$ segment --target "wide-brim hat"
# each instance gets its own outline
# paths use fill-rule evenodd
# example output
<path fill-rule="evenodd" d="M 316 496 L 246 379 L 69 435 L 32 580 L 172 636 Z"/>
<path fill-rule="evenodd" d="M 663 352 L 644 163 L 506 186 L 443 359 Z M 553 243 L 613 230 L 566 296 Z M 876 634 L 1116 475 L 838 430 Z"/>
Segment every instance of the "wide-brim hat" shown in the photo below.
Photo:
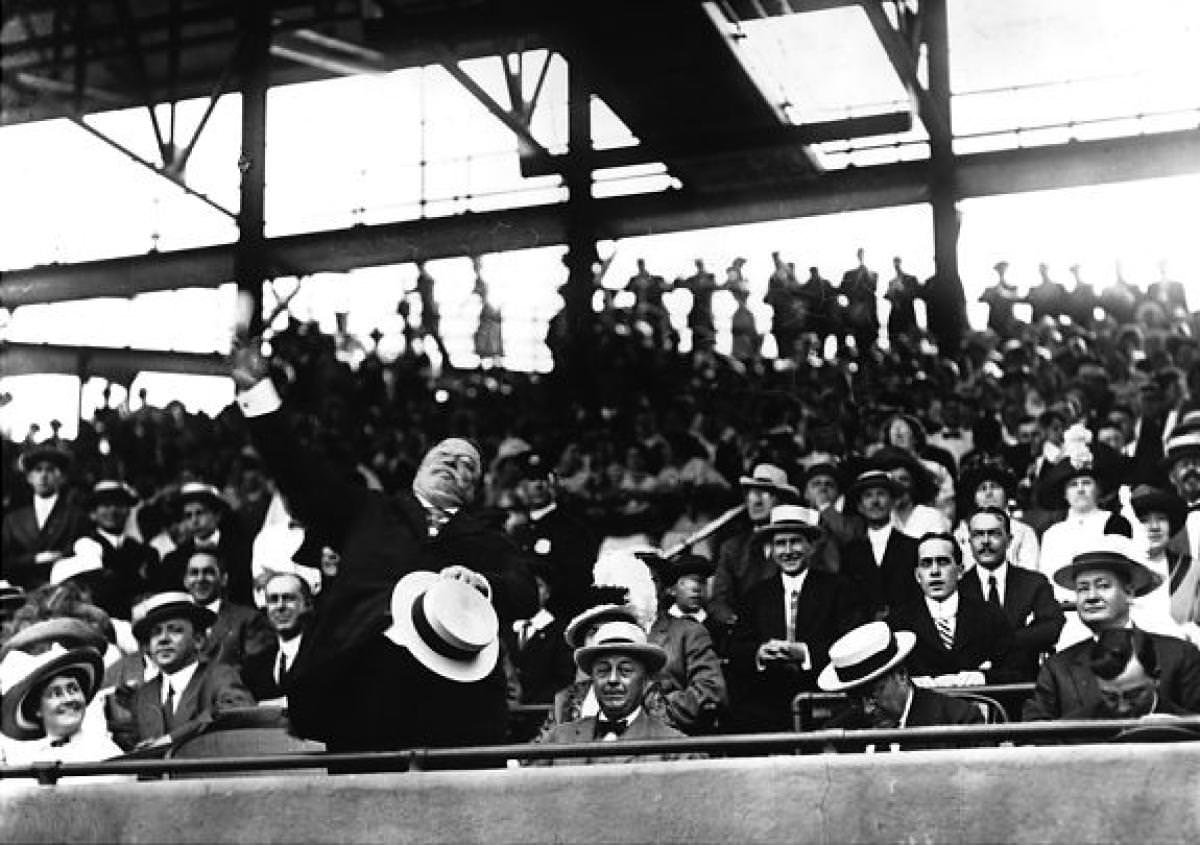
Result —
<path fill-rule="evenodd" d="M 693 553 L 685 553 L 670 561 L 664 568 L 662 574 L 672 583 L 685 576 L 694 576 L 705 579 L 712 575 L 715 570 L 714 564 L 707 558 L 701 555 Z"/>
<path fill-rule="evenodd" d="M 22 587 L 12 584 L 5 579 L 0 579 L 0 606 L 5 608 L 10 607 L 19 606 L 25 603 L 26 599 L 26 595 L 25 591 Z"/>
<path fill-rule="evenodd" d="M 908 631 L 892 632 L 886 622 L 876 621 L 853 629 L 832 644 L 829 650 L 830 661 L 819 674 L 817 684 L 823 690 L 833 692 L 848 690 L 865 684 L 881 676 L 904 660 L 915 647 L 917 635 Z"/>
<path fill-rule="evenodd" d="M 962 472 L 958 486 L 964 495 L 973 500 L 974 496 L 980 485 L 988 481 L 995 482 L 1004 488 L 1007 494 L 1011 496 L 1016 488 L 1017 479 L 1008 466 L 997 460 L 979 461 Z"/>
<path fill-rule="evenodd" d="M 1038 487 L 1036 499 L 1041 506 L 1051 510 L 1067 508 L 1065 493 L 1067 484 L 1076 478 L 1089 477 L 1095 479 L 1098 489 L 1097 500 L 1111 492 L 1119 472 L 1119 455 L 1109 447 L 1100 443 L 1091 443 L 1088 448 L 1092 459 L 1082 461 L 1068 457 L 1062 458 L 1050 467 Z"/>
<path fill-rule="evenodd" d="M 641 661 L 650 675 L 657 673 L 667 662 L 667 653 L 661 646 L 647 641 L 645 631 L 635 623 L 627 620 L 611 620 L 600 624 L 588 638 L 587 644 L 575 650 L 574 659 L 578 668 L 585 673 L 590 674 L 593 663 L 602 656 L 615 655 L 631 656 Z"/>
<path fill-rule="evenodd" d="M 199 482 L 189 482 L 182 485 L 176 498 L 176 504 L 180 509 L 189 502 L 201 502 L 219 513 L 230 509 L 229 503 L 217 488 L 210 484 Z"/>
<path fill-rule="evenodd" d="M 1090 571 L 1101 570 L 1114 573 L 1130 586 L 1135 596 L 1139 597 L 1148 594 L 1161 585 L 1163 579 L 1160 575 L 1116 548 L 1104 548 L 1081 553 L 1075 556 L 1070 564 L 1060 567 L 1053 575 L 1054 582 L 1065 589 L 1072 591 L 1076 590 L 1075 581 L 1077 575 Z"/>
<path fill-rule="evenodd" d="M 870 463 L 874 468 L 889 472 L 896 469 L 906 469 L 912 480 L 912 486 L 909 492 L 914 503 L 923 504 L 931 503 L 937 495 L 938 486 L 932 474 L 918 457 L 906 450 L 893 447 L 883 447 L 871 455 Z"/>
<path fill-rule="evenodd" d="M 104 663 L 100 652 L 90 646 L 67 649 L 56 643 L 49 649 L 38 654 L 17 650 L 9 651 L 0 664 L 0 729 L 5 735 L 17 740 L 32 740 L 45 736 L 45 728 L 35 715 L 42 685 L 55 677 L 66 674 L 76 678 L 82 688 L 86 702 L 90 702 L 98 690 L 104 675 Z"/>
<path fill-rule="evenodd" d="M 739 477 L 738 483 L 744 489 L 755 488 L 773 490 L 791 498 L 798 498 L 800 492 L 798 488 L 790 483 L 785 470 L 773 464 L 761 463 L 753 467 L 751 475 Z"/>
<path fill-rule="evenodd" d="M 1174 535 L 1180 531 L 1186 520 L 1188 513 L 1187 505 L 1182 498 L 1172 492 L 1142 484 L 1134 488 L 1131 494 L 1131 506 L 1139 519 L 1144 518 L 1146 514 L 1156 512 L 1164 514 L 1168 519 L 1170 535 Z"/>
<path fill-rule="evenodd" d="M 131 507 L 139 502 L 140 498 L 134 488 L 124 481 L 108 479 L 96 482 L 89 497 L 90 506 L 94 507 L 101 504 L 110 503 Z"/>
<path fill-rule="evenodd" d="M 195 603 L 188 593 L 181 591 L 169 591 L 150 596 L 132 608 L 132 632 L 139 642 L 146 640 L 153 625 L 159 621 L 170 618 L 184 618 L 192 621 L 198 631 L 206 631 L 216 619 L 216 614 L 204 607 Z"/>
<path fill-rule="evenodd" d="M 467 683 L 483 679 L 495 668 L 499 654 L 499 621 L 491 602 L 479 590 L 463 581 L 426 571 L 417 571 L 404 576 L 393 589 L 391 603 L 392 625 L 383 633 L 389 640 L 408 649 L 421 664 L 439 676 L 458 682 Z"/>
<path fill-rule="evenodd" d="M 72 460 L 70 453 L 58 446 L 51 444 L 40 444 L 32 447 L 23 452 L 19 460 L 19 468 L 22 473 L 28 473 L 38 462 L 47 461 L 55 464 L 63 473 L 70 467 Z"/>
<path fill-rule="evenodd" d="M 868 489 L 881 488 L 888 490 L 893 497 L 899 496 L 903 491 L 901 485 L 892 478 L 887 471 L 879 469 L 869 469 L 859 474 L 851 485 L 847 493 L 847 501 L 856 503 L 863 493 Z"/>
<path fill-rule="evenodd" d="M 771 537 L 780 533 L 797 533 L 814 540 L 823 536 L 824 530 L 820 523 L 820 514 L 815 509 L 797 505 L 780 505 L 771 509 L 769 523 L 755 528 L 754 533 L 757 537 Z"/>
<path fill-rule="evenodd" d="M 585 645 L 589 636 L 595 633 L 601 623 L 612 621 L 628 621 L 637 624 L 637 614 L 635 608 L 629 604 L 604 603 L 596 605 L 581 612 L 568 623 L 564 631 L 564 640 L 573 650 Z"/>
<path fill-rule="evenodd" d="M 102 652 L 107 649 L 108 642 L 101 631 L 94 626 L 81 619 L 73 617 L 56 617 L 37 622 L 20 629 L 0 647 L 0 662 L 11 651 L 41 652 L 53 644 L 57 644 L 65 648 L 90 647 Z"/>

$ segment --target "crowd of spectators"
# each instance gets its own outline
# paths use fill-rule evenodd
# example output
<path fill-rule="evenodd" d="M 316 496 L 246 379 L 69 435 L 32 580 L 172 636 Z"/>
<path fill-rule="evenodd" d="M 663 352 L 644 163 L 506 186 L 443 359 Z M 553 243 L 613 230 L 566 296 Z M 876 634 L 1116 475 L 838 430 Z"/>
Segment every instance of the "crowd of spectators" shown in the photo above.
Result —
<path fill-rule="evenodd" d="M 559 366 L 547 375 L 433 367 L 417 341 L 391 363 L 369 352 L 355 370 L 339 358 L 336 339 L 298 321 L 270 337 L 270 372 L 300 447 L 338 470 L 340 481 L 388 495 L 409 491 L 429 450 L 449 436 L 465 438 L 483 459 L 482 482 L 469 509 L 489 530 L 505 533 L 538 580 L 539 605 L 500 618 L 509 702 L 553 704 L 542 737 L 550 742 L 573 717 L 597 713 L 578 677 L 624 653 L 600 650 L 574 660 L 568 642 L 587 649 L 587 632 L 564 629 L 596 602 L 596 584 L 621 590 L 613 605 L 645 605 L 628 619 L 649 637 L 631 651 L 654 670 L 644 701 L 654 717 L 682 733 L 788 729 L 794 693 L 816 688 L 839 639 L 874 619 L 917 635 L 904 641 L 905 676 L 927 686 L 1038 680 L 1031 717 L 1052 718 L 1099 705 L 1092 699 L 1057 704 L 1045 660 L 1118 621 L 1153 635 L 1122 646 L 1125 662 L 1101 672 L 1125 679 L 1131 656 L 1156 651 L 1156 695 L 1180 713 L 1200 709 L 1200 528 L 1187 513 L 1200 501 L 1200 322 L 1188 310 L 1182 284 L 1161 279 L 1142 289 L 1122 279 L 1097 294 L 1078 277 L 1071 293 L 1042 267 L 1042 283 L 1019 298 L 998 263 L 987 330 L 962 334 L 922 328 L 911 306 L 923 289 L 900 265 L 883 293 L 862 255 L 837 288 L 816 273 L 803 284 L 777 253 L 768 296 L 781 355 L 764 358 L 739 261 L 728 268 L 724 285 L 740 301 L 732 355 L 714 351 L 710 294 L 720 287 L 703 265 L 673 285 L 693 292 L 692 349 L 682 353 L 661 308 L 667 284 L 640 264 L 628 309 L 609 302 L 595 315 L 585 361 L 566 361 L 555 323 L 547 340 Z M 310 617 L 346 549 L 293 514 L 236 404 L 211 417 L 168 407 L 101 408 L 73 440 L 3 441 L 3 624 L 0 657 L 91 644 L 105 653 L 103 672 L 73 651 L 46 688 L 87 705 L 102 687 L 110 737 L 127 751 L 172 733 L 157 704 L 199 669 L 207 685 L 195 711 L 280 698 Z M 1131 600 L 1104 615 L 1086 611 L 1078 554 L 1099 553 Z M 650 576 L 601 577 L 592 564 L 633 552 Z M 879 346 L 878 296 L 892 300 L 888 347 Z"/>

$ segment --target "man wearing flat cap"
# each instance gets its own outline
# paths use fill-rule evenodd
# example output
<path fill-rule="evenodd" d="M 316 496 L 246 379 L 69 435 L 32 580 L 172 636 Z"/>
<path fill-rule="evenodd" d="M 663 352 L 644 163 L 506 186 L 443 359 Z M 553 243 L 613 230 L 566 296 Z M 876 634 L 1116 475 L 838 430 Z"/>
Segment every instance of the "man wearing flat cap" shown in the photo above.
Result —
<path fill-rule="evenodd" d="M 734 534 L 719 545 L 716 552 L 715 578 L 708 610 L 718 625 L 732 625 L 736 619 L 739 605 L 752 587 L 774 575 L 775 568 L 771 563 L 755 530 L 767 523 L 772 509 L 778 505 L 796 502 L 800 491 L 789 482 L 787 474 L 782 468 L 768 463 L 758 463 L 749 476 L 743 476 L 738 480 L 744 496 L 747 517 Z"/>
<path fill-rule="evenodd" d="M 1024 706 L 1024 720 L 1054 719 L 1096 704 L 1101 697 L 1096 678 L 1088 664 L 1089 654 L 1097 638 L 1105 630 L 1131 628 L 1130 610 L 1133 599 L 1154 590 L 1160 579 L 1147 567 L 1130 557 L 1132 550 L 1127 539 L 1108 535 L 1089 550 L 1076 555 L 1070 564 L 1056 572 L 1054 578 L 1059 585 L 1076 592 L 1079 617 L 1094 635 L 1048 658 L 1039 672 L 1034 693 Z M 1160 671 L 1158 692 L 1166 699 L 1195 713 L 1200 707 L 1200 649 L 1182 640 L 1146 632 L 1154 645 Z"/>
<path fill-rule="evenodd" d="M 685 735 L 668 726 L 643 708 L 643 698 L 649 679 L 665 665 L 668 656 L 661 646 L 647 642 L 645 632 L 634 622 L 628 619 L 613 618 L 601 622 L 586 636 L 585 645 L 575 650 L 575 663 L 590 678 L 599 706 L 599 714 L 557 725 L 539 741 L 551 744 L 570 744 L 588 742 L 611 742 L 681 738 Z M 589 758 L 566 758 L 550 761 L 550 765 L 581 762 L 594 763 L 610 763 L 674 759 L 676 755 L 614 755 Z"/>
<path fill-rule="evenodd" d="M 7 513 L 0 528 L 0 575 L 16 586 L 31 589 L 48 582 L 52 564 L 69 553 L 75 540 L 87 533 L 89 526 L 86 514 L 69 502 L 63 491 L 65 476 L 71 460 L 69 454 L 56 446 L 45 444 L 30 449 L 21 456 L 20 468 L 32 493 L 31 503 Z"/>
<path fill-rule="evenodd" d="M 136 739 L 140 745 L 180 738 L 201 724 L 212 720 L 222 709 L 241 706 L 253 706 L 256 702 L 243 684 L 236 668 L 225 664 L 209 662 L 201 659 L 207 630 L 216 617 L 212 612 L 194 602 L 186 592 L 164 592 L 149 597 L 133 608 L 133 632 L 147 655 L 159 670 L 159 675 L 135 691 L 132 703 L 137 728 Z"/>
<path fill-rule="evenodd" d="M 914 685 L 904 664 L 916 644 L 916 636 L 910 631 L 892 631 L 886 622 L 875 621 L 854 629 L 832 644 L 829 651 L 830 661 L 818 678 L 818 686 L 825 692 L 845 692 L 852 702 L 851 708 L 828 722 L 824 727 L 845 729 L 900 728 L 983 723 L 983 713 L 973 704 Z"/>
<path fill-rule="evenodd" d="M 817 512 L 801 506 L 782 505 L 772 509 L 769 523 L 757 529 L 777 570 L 775 576 L 756 585 L 745 598 L 732 639 L 730 669 L 738 678 L 732 684 L 731 720 L 739 731 L 776 731 L 792 729 L 791 702 L 796 693 L 816 688 L 816 678 L 827 662 L 829 645 L 852 627 L 865 621 L 866 611 L 857 601 L 852 584 L 841 576 L 810 568 L 814 548 L 824 535 Z"/>

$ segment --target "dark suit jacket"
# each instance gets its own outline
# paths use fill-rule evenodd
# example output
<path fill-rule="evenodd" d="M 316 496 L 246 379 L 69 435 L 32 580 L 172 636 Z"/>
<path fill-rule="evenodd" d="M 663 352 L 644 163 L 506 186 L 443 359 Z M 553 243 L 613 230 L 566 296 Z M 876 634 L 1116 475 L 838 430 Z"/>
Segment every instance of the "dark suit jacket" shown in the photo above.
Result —
<path fill-rule="evenodd" d="M 519 647 L 514 638 L 510 645 L 509 653 L 517 672 L 521 687 L 521 702 L 526 703 L 552 703 L 557 692 L 572 683 L 576 674 L 573 651 L 563 638 L 568 619 L 556 617 L 549 625 L 533 633 L 523 648 Z"/>
<path fill-rule="evenodd" d="M 544 564 L 551 589 L 551 598 L 548 608 L 551 612 L 568 620 L 587 608 L 589 589 L 592 582 L 592 570 L 600 543 L 587 524 L 559 506 L 538 519 L 518 526 L 511 535 L 514 542 L 525 555 Z"/>
<path fill-rule="evenodd" d="M 88 535 L 99 543 L 103 551 L 104 569 L 111 574 L 111 589 L 106 595 L 97 597 L 97 604 L 117 618 L 129 619 L 133 600 L 148 590 L 146 578 L 159 565 L 159 555 L 155 549 L 130 537 L 125 537 L 117 549 L 102 535 L 94 529 Z"/>
<path fill-rule="evenodd" d="M 755 539 L 752 526 L 747 519 L 738 532 L 727 539 L 717 548 L 713 592 L 707 606 L 708 613 L 720 624 L 732 624 L 745 597 L 753 587 L 779 572 L 774 563 L 765 556 L 762 543 Z"/>
<path fill-rule="evenodd" d="M 212 661 L 239 666 L 248 658 L 273 648 L 276 644 L 276 636 L 265 615 L 259 610 L 224 599 L 216 618 L 208 633 L 204 651 L 205 656 Z"/>
<path fill-rule="evenodd" d="M 1047 660 L 1041 667 L 1033 695 L 1024 705 L 1023 717 L 1025 721 L 1063 718 L 1065 713 L 1072 713 L 1094 706 L 1101 700 L 1097 682 L 1088 664 L 1089 653 L 1093 645 L 1093 639 L 1089 638 L 1071 646 Z M 1200 712 L 1200 650 L 1186 641 L 1147 632 L 1154 645 L 1160 669 L 1159 686 L 1160 700 L 1169 701 L 1189 711 Z"/>
<path fill-rule="evenodd" d="M 216 551 L 223 563 L 228 577 L 226 592 L 229 598 L 244 605 L 253 604 L 253 587 L 251 573 L 252 541 L 241 532 L 235 519 L 229 518 L 221 521 L 219 539 Z M 196 549 L 195 542 L 189 539 L 167 554 L 150 576 L 151 587 L 154 591 L 181 590 L 187 562 Z"/>
<path fill-rule="evenodd" d="M 816 689 L 816 677 L 828 661 L 828 649 L 836 639 L 865 620 L 867 614 L 854 595 L 853 585 L 841 576 L 819 571 L 810 570 L 800 593 L 795 626 L 796 641 L 808 644 L 813 669 L 807 671 L 794 664 L 773 664 L 758 670 L 755 657 L 759 646 L 770 639 L 783 639 L 786 635 L 783 584 L 780 575 L 759 583 L 747 596 L 732 638 L 730 669 L 739 679 L 731 685 L 735 723 L 743 730 L 791 730 L 791 700 L 799 691 Z"/>
<path fill-rule="evenodd" d="M 917 599 L 921 594 L 915 580 L 915 569 L 917 557 L 917 542 L 894 528 L 886 546 L 882 563 L 876 563 L 870 541 L 865 537 L 855 538 L 843 546 L 841 553 L 841 573 L 853 582 L 863 604 L 877 617 L 889 608 Z"/>
<path fill-rule="evenodd" d="M 916 645 L 905 664 L 912 676 L 932 676 L 979 670 L 984 661 L 990 661 L 993 667 L 984 673 L 990 683 L 1015 679 L 1005 676 L 1013 637 L 1010 625 L 1002 612 L 980 600 L 974 600 L 960 593 L 953 648 L 947 649 L 943 646 L 932 617 L 923 599 L 893 609 L 888 621 L 893 630 L 907 630 L 916 634 Z"/>
<path fill-rule="evenodd" d="M 257 701 L 262 701 L 279 698 L 285 695 L 283 688 L 275 677 L 275 673 L 279 650 L 279 638 L 272 632 L 270 641 L 266 648 L 248 656 L 241 663 L 240 675 L 245 685 Z"/>
<path fill-rule="evenodd" d="M 1012 646 L 1005 667 L 996 668 L 1016 682 L 1033 682 L 1037 676 L 1040 654 L 1053 650 L 1065 621 L 1065 616 L 1054 596 L 1053 589 L 1048 580 L 1043 574 L 1010 565 L 1007 569 L 1006 583 L 1004 589 L 1003 612 L 1013 630 Z M 965 574 L 959 584 L 960 593 L 974 601 L 984 602 L 984 594 L 977 575 L 973 571 Z"/>
<path fill-rule="evenodd" d="M 922 727 L 942 725 L 979 724 L 984 722 L 983 714 L 974 703 L 930 690 L 914 686 L 912 702 L 905 727 Z M 831 729 L 838 728 L 850 730 L 870 729 L 878 727 L 861 708 L 852 707 L 827 722 L 823 727 Z"/>
<path fill-rule="evenodd" d="M 650 715 L 643 710 L 617 741 L 632 741 L 682 738 L 684 735 Z M 596 717 L 588 717 L 558 725 L 540 741 L 552 744 L 575 744 L 595 741 Z M 618 763 L 660 761 L 683 759 L 699 759 L 701 755 L 653 754 L 649 755 L 617 755 L 536 761 L 535 765 L 566 765 L 584 763 Z"/>
<path fill-rule="evenodd" d="M 223 709 L 241 706 L 253 706 L 256 702 L 242 682 L 236 669 L 227 665 L 202 662 L 177 703 L 173 716 L 166 718 L 162 707 L 163 683 L 161 674 L 134 692 L 133 709 L 137 727 L 137 739 L 141 741 L 157 738 L 168 733 L 178 737 L 198 724 L 210 720 Z"/>
<path fill-rule="evenodd" d="M 314 618 L 286 684 L 291 724 L 298 735 L 324 741 L 332 747 L 371 748 L 371 731 L 378 730 L 381 743 L 401 740 L 388 723 L 388 703 L 375 700 L 386 694 L 381 686 L 352 676 L 366 651 L 386 652 L 386 640 L 379 636 L 390 624 L 390 601 L 394 585 L 407 573 L 461 564 L 487 577 L 502 631 L 515 619 L 531 617 L 537 610 L 537 588 L 523 557 L 504 535 L 488 527 L 466 511 L 458 511 L 441 529 L 436 538 L 429 538 L 424 510 L 409 491 L 393 497 L 363 488 L 297 444 L 283 410 L 246 420 L 254 443 L 297 520 L 326 538 L 341 554 L 340 570 L 322 592 Z M 501 709 L 504 705 L 504 669 L 498 663 L 490 692 L 499 691 Z M 347 695 L 347 690 L 361 688 L 360 695 Z"/>
<path fill-rule="evenodd" d="M 29 590 L 48 582 L 52 564 L 34 564 L 34 556 L 43 551 L 59 551 L 65 556 L 71 553 L 75 540 L 87 534 L 92 526 L 84 512 L 68 502 L 67 493 L 61 492 L 41 530 L 37 526 L 35 511 L 32 504 L 15 509 L 6 515 L 0 528 L 0 575 L 14 584 Z"/>

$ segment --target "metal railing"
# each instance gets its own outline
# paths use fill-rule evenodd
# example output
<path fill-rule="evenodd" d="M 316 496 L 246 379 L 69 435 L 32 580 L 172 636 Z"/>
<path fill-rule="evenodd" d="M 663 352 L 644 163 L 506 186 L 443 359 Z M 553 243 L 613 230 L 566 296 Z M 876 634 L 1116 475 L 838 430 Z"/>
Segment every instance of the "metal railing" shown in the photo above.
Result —
<path fill-rule="evenodd" d="M 94 763 L 44 763 L 0 768 L 0 779 L 35 779 L 42 785 L 54 785 L 63 777 L 127 775 L 145 778 L 189 774 L 214 774 L 253 771 L 263 773 L 322 768 L 335 772 L 407 772 L 508 767 L 511 760 L 526 764 L 542 761 L 614 756 L 665 755 L 706 755 L 717 757 L 810 754 L 878 747 L 974 747 L 1051 744 L 1110 740 L 1136 729 L 1159 728 L 1177 729 L 1182 739 L 1191 731 L 1200 741 L 1200 715 L 1150 722 L 1139 719 L 1016 723 L 863 730 L 825 730 L 802 733 L 746 734 L 659 740 L 583 743 L 556 745 L 525 744 L 448 748 L 416 748 L 397 751 L 361 753 L 310 753 L 205 759 L 117 760 Z"/>

